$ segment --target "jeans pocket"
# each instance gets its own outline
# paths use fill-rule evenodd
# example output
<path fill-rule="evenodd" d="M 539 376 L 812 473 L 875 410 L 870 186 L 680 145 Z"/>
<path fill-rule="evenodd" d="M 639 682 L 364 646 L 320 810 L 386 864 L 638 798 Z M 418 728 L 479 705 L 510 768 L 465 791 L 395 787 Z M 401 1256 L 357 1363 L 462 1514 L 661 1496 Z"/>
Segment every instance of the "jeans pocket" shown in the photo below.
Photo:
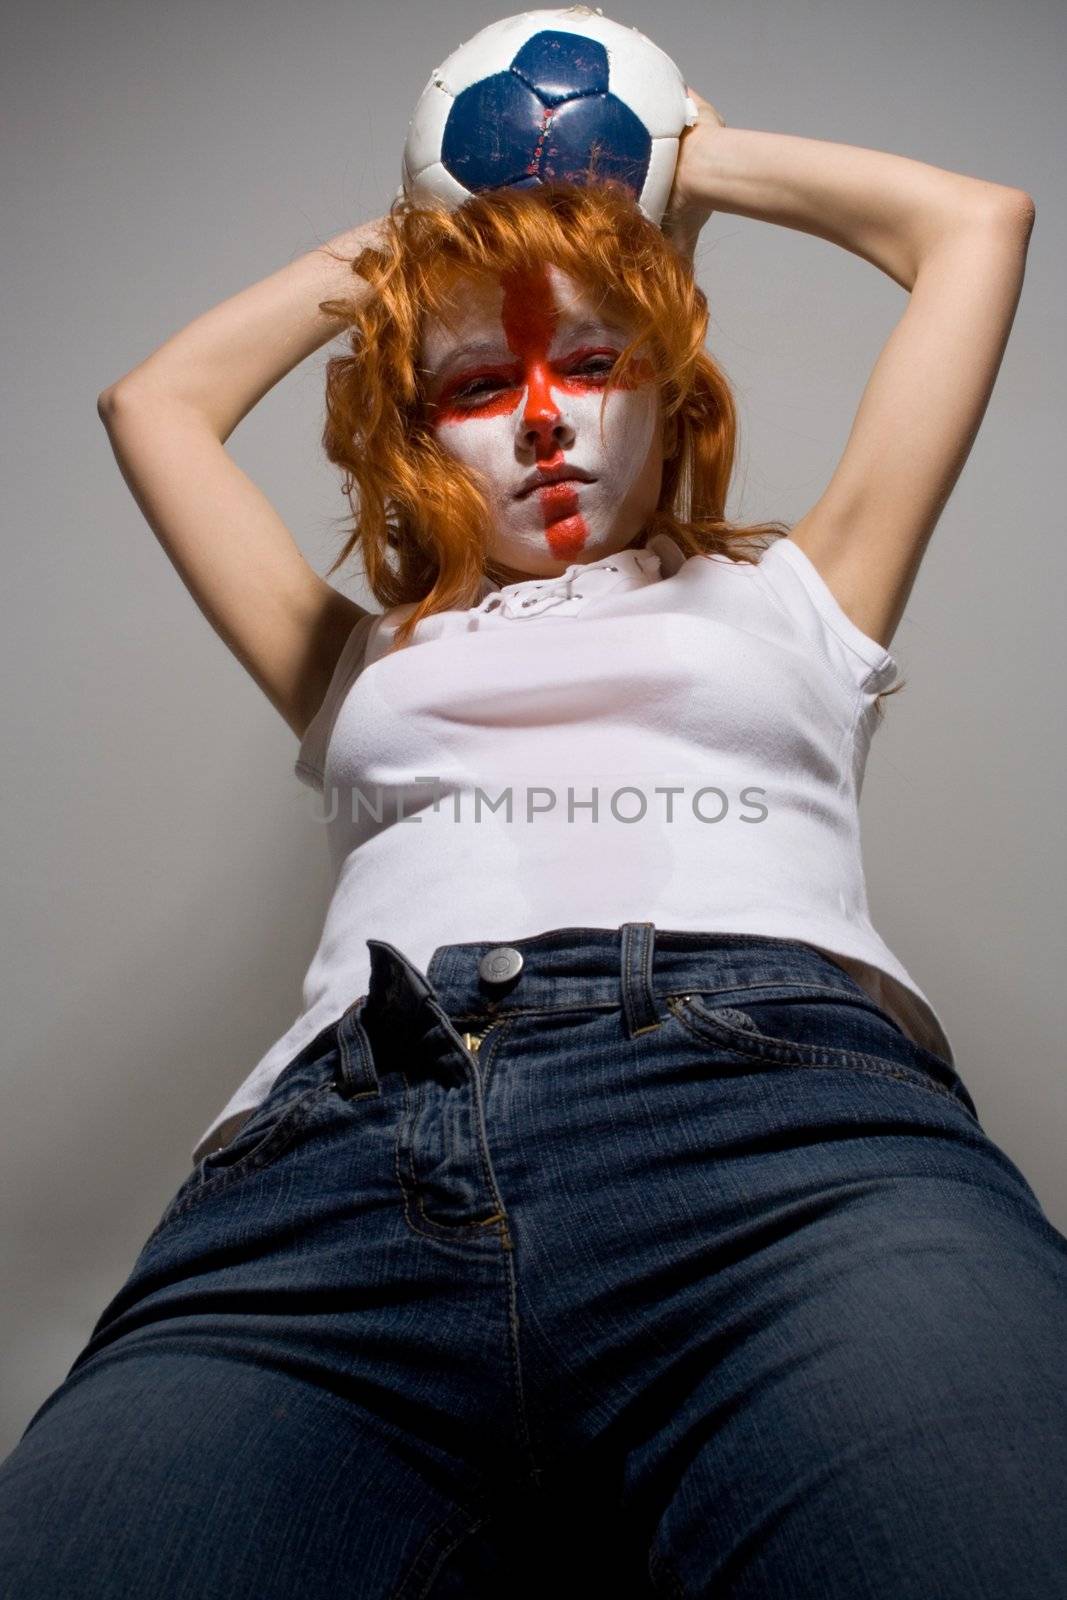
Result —
<path fill-rule="evenodd" d="M 288 1150 L 314 1116 L 318 1107 L 335 1089 L 335 1074 L 330 1066 L 309 1083 L 306 1070 L 299 1080 L 290 1079 L 287 1072 L 280 1075 L 263 1102 L 256 1106 L 227 1143 L 203 1156 L 177 1189 L 153 1232 L 152 1238 L 168 1223 L 251 1173 L 263 1171 Z"/>
<path fill-rule="evenodd" d="M 977 1113 L 958 1074 L 948 1061 L 911 1038 L 872 999 L 831 987 L 783 985 L 740 994 L 727 1005 L 715 994 L 694 992 L 668 998 L 668 1008 L 688 1033 L 709 1047 L 723 1047 L 748 1059 L 785 1066 L 828 1067 L 901 1079 L 961 1104 L 977 1122 Z"/>

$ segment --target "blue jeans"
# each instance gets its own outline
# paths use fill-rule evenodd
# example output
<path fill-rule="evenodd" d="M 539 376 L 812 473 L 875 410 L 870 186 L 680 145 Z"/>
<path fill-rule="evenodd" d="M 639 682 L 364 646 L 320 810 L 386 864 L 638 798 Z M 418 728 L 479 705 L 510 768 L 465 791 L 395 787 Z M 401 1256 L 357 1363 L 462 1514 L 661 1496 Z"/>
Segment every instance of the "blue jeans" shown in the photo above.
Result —
<path fill-rule="evenodd" d="M 804 943 L 760 937 L 674 933 L 631 922 L 618 929 L 565 928 L 515 942 L 522 970 L 491 985 L 478 972 L 493 943 L 440 946 L 424 976 L 391 945 L 373 939 L 370 990 L 290 1062 L 236 1137 L 187 1175 L 61 1385 L 45 1400 L 0 1468 L 0 1593 L 8 1600 L 385 1600 L 553 1593 L 789 1600 L 1063 1600 L 1067 1586 L 1067 1247 L 1018 1169 L 984 1132 L 967 1089 L 947 1061 L 912 1042 L 841 968 Z"/>

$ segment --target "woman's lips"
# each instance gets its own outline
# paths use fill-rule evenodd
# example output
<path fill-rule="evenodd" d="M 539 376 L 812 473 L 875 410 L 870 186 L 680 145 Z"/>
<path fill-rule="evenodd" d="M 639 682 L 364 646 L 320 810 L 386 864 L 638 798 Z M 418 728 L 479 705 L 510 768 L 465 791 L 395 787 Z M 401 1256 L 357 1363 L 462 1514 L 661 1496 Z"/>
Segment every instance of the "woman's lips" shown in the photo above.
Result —
<path fill-rule="evenodd" d="M 541 486 L 530 493 L 537 496 L 543 504 L 554 504 L 555 502 L 576 499 L 578 490 L 582 485 L 583 480 L 573 479 L 567 479 Z"/>
<path fill-rule="evenodd" d="M 520 499 L 528 498 L 536 494 L 540 495 L 553 488 L 576 489 L 580 484 L 596 482 L 594 478 L 580 472 L 575 472 L 561 477 L 530 484 L 525 488 L 519 491 L 516 497 Z"/>

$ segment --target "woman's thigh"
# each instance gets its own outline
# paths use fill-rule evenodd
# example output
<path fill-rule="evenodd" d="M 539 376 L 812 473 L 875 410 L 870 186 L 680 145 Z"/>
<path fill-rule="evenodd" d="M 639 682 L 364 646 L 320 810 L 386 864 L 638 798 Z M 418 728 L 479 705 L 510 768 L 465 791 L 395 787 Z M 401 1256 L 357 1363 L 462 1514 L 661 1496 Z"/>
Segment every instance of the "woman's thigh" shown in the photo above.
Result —
<path fill-rule="evenodd" d="M 142 1597 L 246 1597 L 267 1600 L 357 1593 L 381 1597 L 425 1592 L 413 1574 L 422 1541 L 435 1558 L 477 1528 L 477 1518 L 424 1463 L 412 1463 L 399 1428 L 383 1425 L 375 1413 L 282 1366 L 258 1365 L 227 1349 L 220 1318 L 216 1353 L 202 1353 L 175 1328 L 172 1345 L 105 1359 L 56 1400 L 0 1467 L 0 1593 L 12 1600 L 95 1600 Z"/>
<path fill-rule="evenodd" d="M 1022 1174 L 985 1133 L 955 1070 L 906 1038 L 885 1015 L 838 998 L 823 1002 L 798 992 L 663 1000 L 660 1026 L 628 1039 L 616 1016 L 547 1011 L 503 1022 L 485 1060 L 487 1121 L 518 1260 L 519 1315 L 534 1441 L 547 1477 L 582 1462 L 617 1481 L 620 1524 L 644 1544 L 643 1566 L 664 1594 L 905 1600 L 998 1600 L 1006 1594 L 1061 1600 L 1067 1563 L 1067 1525 L 1060 1512 L 1067 1465 L 1067 1241 L 1049 1223 Z"/>
<path fill-rule="evenodd" d="M 650 1545 L 652 1569 L 675 1578 L 674 1594 L 777 1600 L 814 1594 L 826 1599 L 999 1600 L 1006 1595 L 1052 1600 L 1067 1594 L 1067 1525 L 1062 1514 L 1067 1472 L 1067 1266 L 1064 1249 L 1033 1218 L 962 1179 L 936 1180 L 913 1173 L 903 1178 L 860 1176 L 801 1206 L 786 1238 L 774 1237 L 788 1206 L 754 1218 L 741 1249 L 754 1252 L 746 1267 L 725 1270 L 706 1318 L 698 1313 L 671 1370 L 680 1381 L 676 1401 L 630 1456 L 635 1494 L 650 1492 L 656 1510 Z"/>

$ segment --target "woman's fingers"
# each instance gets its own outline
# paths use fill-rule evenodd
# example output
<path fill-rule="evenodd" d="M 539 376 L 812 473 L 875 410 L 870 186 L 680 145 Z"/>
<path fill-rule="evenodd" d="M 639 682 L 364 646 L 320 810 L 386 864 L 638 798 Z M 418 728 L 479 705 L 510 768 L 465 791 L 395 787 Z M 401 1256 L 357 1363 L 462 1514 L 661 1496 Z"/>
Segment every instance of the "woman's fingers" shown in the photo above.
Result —
<path fill-rule="evenodd" d="M 726 126 L 725 120 L 711 102 L 699 94 L 692 86 L 687 84 L 686 91 L 697 107 L 702 119 L 710 121 L 721 128 Z"/>

